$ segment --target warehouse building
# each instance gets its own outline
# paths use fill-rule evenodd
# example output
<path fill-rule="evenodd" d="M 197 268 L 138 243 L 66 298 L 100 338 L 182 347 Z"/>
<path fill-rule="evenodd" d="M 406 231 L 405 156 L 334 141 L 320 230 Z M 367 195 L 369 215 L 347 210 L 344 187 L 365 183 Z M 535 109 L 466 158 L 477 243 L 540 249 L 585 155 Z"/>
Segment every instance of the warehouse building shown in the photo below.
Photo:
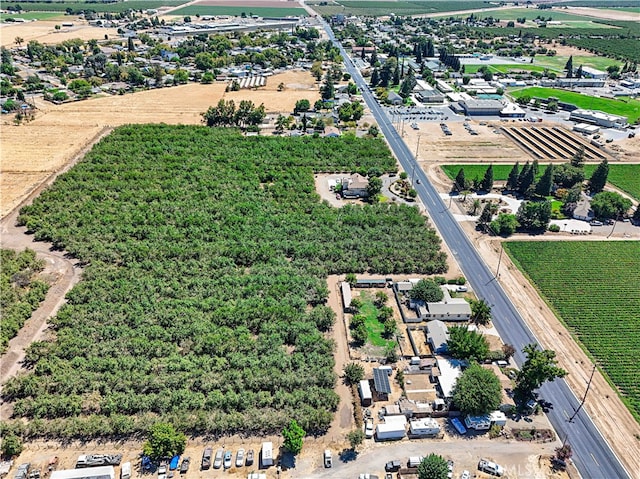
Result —
<path fill-rule="evenodd" d="M 588 123 L 608 128 L 616 128 L 621 129 L 627 127 L 628 121 L 626 117 L 604 113 L 605 112 L 600 111 L 581 109 L 577 109 L 572 111 L 569 118 L 570 120 L 582 123 Z"/>
<path fill-rule="evenodd" d="M 99 467 L 92 467 L 77 469 L 58 470 L 51 473 L 51 479 L 115 479 L 114 466 L 101 466 Z"/>

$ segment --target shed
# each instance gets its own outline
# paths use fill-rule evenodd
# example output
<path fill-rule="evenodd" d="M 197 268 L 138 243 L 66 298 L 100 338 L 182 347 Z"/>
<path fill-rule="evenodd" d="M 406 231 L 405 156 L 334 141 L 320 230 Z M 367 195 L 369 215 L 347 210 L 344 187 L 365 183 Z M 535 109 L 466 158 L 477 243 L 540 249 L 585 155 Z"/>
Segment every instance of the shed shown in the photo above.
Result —
<path fill-rule="evenodd" d="M 387 370 L 378 368 L 374 368 L 373 371 L 374 383 L 374 387 L 378 395 L 385 399 L 391 392 L 391 388 L 389 379 L 389 375 Z"/>
<path fill-rule="evenodd" d="M 383 279 L 367 278 L 369 279 L 357 279 L 355 287 L 358 288 L 369 288 L 373 287 L 382 288 L 386 287 L 387 280 Z"/>
<path fill-rule="evenodd" d="M 261 449 L 261 461 L 262 467 L 267 467 L 273 465 L 273 446 L 272 442 L 263 442 Z"/>
<path fill-rule="evenodd" d="M 372 402 L 372 394 L 368 380 L 361 380 L 359 384 L 358 389 L 360 395 L 361 401 L 362 406 L 370 406 Z"/>
<path fill-rule="evenodd" d="M 97 467 L 92 467 L 77 469 L 70 469 L 54 471 L 51 474 L 51 479 L 115 479 L 115 472 L 113 466 L 101 466 Z"/>
<path fill-rule="evenodd" d="M 448 350 L 447 343 L 449 337 L 447 324 L 439 320 L 428 321 L 426 328 L 427 330 L 427 340 L 434 354 L 438 354 L 446 352 Z"/>

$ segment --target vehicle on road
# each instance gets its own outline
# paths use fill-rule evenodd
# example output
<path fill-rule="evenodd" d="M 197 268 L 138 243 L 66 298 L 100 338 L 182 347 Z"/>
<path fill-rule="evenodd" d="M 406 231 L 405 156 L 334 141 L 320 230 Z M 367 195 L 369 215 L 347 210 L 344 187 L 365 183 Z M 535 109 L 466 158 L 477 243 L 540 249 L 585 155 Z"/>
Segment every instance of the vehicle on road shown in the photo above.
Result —
<path fill-rule="evenodd" d="M 242 467 L 244 464 L 245 455 L 245 451 L 242 447 L 237 451 L 236 456 L 236 461 L 235 463 L 236 467 Z"/>
<path fill-rule="evenodd" d="M 417 184 L 421 184 L 421 180 L 419 179 L 417 179 L 416 182 Z"/>
<path fill-rule="evenodd" d="M 591 226 L 603 226 L 603 223 L 601 221 L 593 220 L 590 223 Z"/>
<path fill-rule="evenodd" d="M 202 470 L 206 470 L 210 468 L 211 466 L 212 448 L 209 447 L 204 450 L 201 463 L 201 468 Z"/>
<path fill-rule="evenodd" d="M 245 463 L 246 466 L 250 466 L 253 465 L 254 461 L 254 451 L 253 449 L 249 449 L 247 453 Z"/>
<path fill-rule="evenodd" d="M 218 469 L 222 467 L 224 452 L 222 448 L 219 448 L 216 453 L 213 464 L 214 469 Z"/>
<path fill-rule="evenodd" d="M 232 452 L 230 451 L 226 451 L 224 455 L 224 459 L 223 466 L 224 464 L 224 469 L 228 469 L 231 467 L 232 463 Z"/>
<path fill-rule="evenodd" d="M 180 466 L 180 470 L 179 470 L 181 474 L 188 472 L 190 464 L 190 457 L 184 457 Z"/>
<path fill-rule="evenodd" d="M 331 468 L 332 466 L 332 452 L 328 449 L 326 450 L 325 450 L 323 454 L 324 466 L 326 468 Z"/>
<path fill-rule="evenodd" d="M 499 477 L 503 475 L 504 473 L 503 467 L 491 461 L 485 459 L 481 459 L 478 464 L 478 470 L 485 473 Z"/>

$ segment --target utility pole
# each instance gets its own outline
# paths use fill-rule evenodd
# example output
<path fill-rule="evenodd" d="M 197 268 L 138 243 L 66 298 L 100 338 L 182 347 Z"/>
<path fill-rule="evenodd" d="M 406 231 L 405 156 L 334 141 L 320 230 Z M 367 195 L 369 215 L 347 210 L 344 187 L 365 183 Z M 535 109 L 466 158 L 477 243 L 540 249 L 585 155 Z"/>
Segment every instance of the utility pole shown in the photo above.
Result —
<path fill-rule="evenodd" d="M 583 406 L 586 400 L 592 381 L 594 375 L 596 370 L 596 363 L 595 365 L 594 363 L 593 368 L 591 375 L 587 384 L 587 387 L 584 395 L 580 404 L 573 414 L 568 420 L 569 423 L 573 422 L 573 420 Z"/>
<path fill-rule="evenodd" d="M 416 148 L 415 159 L 416 163 L 418 161 L 419 147 L 421 136 L 419 133 L 417 136 L 417 143 Z"/>
<path fill-rule="evenodd" d="M 498 278 L 499 276 L 499 271 L 501 263 L 501 260 L 503 252 L 503 246 L 501 241 L 500 244 L 500 251 L 498 263 L 495 277 Z"/>

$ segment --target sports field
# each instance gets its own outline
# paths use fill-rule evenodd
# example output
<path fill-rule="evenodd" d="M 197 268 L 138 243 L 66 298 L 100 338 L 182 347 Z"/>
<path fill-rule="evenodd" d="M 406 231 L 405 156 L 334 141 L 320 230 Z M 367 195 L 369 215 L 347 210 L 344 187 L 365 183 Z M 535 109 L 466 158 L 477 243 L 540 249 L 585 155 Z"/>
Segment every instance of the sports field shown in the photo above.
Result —
<path fill-rule="evenodd" d="M 574 68 L 578 68 L 580 65 L 587 66 L 601 70 L 606 70 L 607 67 L 614 65 L 622 66 L 621 62 L 612 58 L 593 55 L 573 55 L 573 62 Z M 556 56 L 552 57 L 544 56 L 537 56 L 534 60 L 534 65 L 538 65 L 544 67 L 557 71 L 563 71 L 566 64 L 570 56 Z"/>
<path fill-rule="evenodd" d="M 631 124 L 636 122 L 640 116 L 640 101 L 632 99 L 625 100 L 595 97 L 569 91 L 557 89 L 540 87 L 529 87 L 510 91 L 511 95 L 516 98 L 527 95 L 533 97 L 543 98 L 556 97 L 559 101 L 572 104 L 580 108 L 602 111 L 611 114 L 625 116 Z"/>
<path fill-rule="evenodd" d="M 640 291 L 640 242 L 634 241 L 616 242 L 552 242 L 505 242 L 504 248 L 514 262 L 529 278 L 559 317 L 582 343 L 619 391 L 623 399 L 636 419 L 640 421 L 640 367 L 638 356 L 640 352 Z"/>

